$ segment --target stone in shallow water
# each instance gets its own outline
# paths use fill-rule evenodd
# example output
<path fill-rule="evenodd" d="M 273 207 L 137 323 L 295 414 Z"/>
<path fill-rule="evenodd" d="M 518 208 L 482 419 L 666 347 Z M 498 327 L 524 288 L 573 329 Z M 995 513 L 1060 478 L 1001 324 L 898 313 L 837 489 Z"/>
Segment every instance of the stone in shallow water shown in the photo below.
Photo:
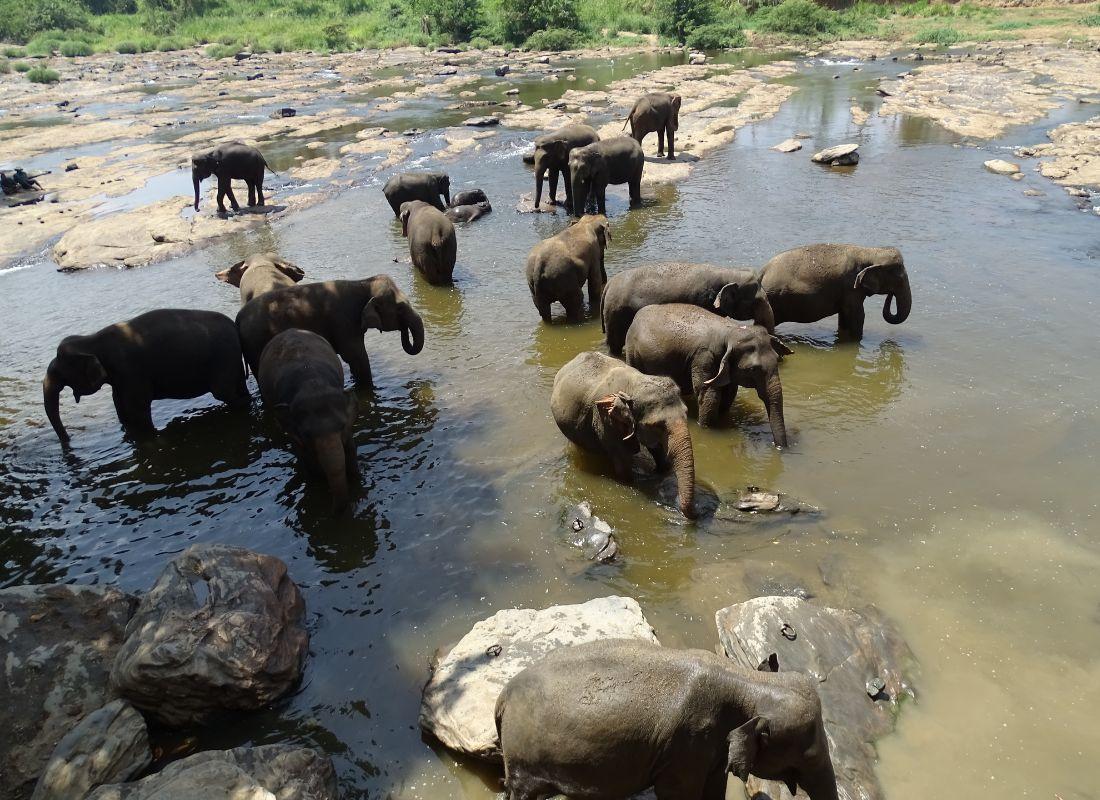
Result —
<path fill-rule="evenodd" d="M 802 143 L 794 138 L 790 138 L 770 148 L 783 153 L 788 153 L 798 151 L 802 149 Z"/>
<path fill-rule="evenodd" d="M 1014 175 L 1020 172 L 1020 168 L 1017 164 L 1000 159 L 994 159 L 984 162 L 984 167 L 988 170 L 996 174 L 1005 175 Z"/>
<path fill-rule="evenodd" d="M 603 520 L 593 514 L 588 501 L 581 501 L 568 516 L 570 532 L 569 538 L 572 545 L 583 550 L 587 559 L 603 563 L 614 561 L 618 556 L 619 548 L 611 526 Z"/>
<path fill-rule="evenodd" d="M 500 118 L 493 116 L 482 116 L 466 119 L 463 124 L 470 127 L 486 127 L 495 126 L 500 124 Z"/>
<path fill-rule="evenodd" d="M 847 166 L 857 164 L 859 160 L 858 148 L 859 144 L 851 143 L 827 148 L 813 155 L 812 162 L 826 164 L 832 166 Z"/>

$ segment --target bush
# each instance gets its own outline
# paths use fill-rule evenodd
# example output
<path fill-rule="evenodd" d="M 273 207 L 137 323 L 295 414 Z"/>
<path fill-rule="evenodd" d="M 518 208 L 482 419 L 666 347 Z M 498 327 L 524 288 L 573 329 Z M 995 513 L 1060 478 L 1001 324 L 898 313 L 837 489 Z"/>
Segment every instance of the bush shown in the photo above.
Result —
<path fill-rule="evenodd" d="M 61 40 L 54 38 L 39 38 L 37 37 L 29 42 L 27 46 L 27 55 L 34 57 L 47 57 L 52 55 L 61 46 Z"/>
<path fill-rule="evenodd" d="M 24 48 L 18 47 L 7 47 L 3 49 L 3 56 L 7 58 L 22 58 L 26 56 L 26 52 Z"/>
<path fill-rule="evenodd" d="M 332 50 L 343 50 L 348 48 L 349 44 L 347 26 L 341 23 L 331 23 L 323 27 L 321 31 L 326 47 Z"/>
<path fill-rule="evenodd" d="M 483 36 L 476 36 L 470 40 L 469 45 L 470 49 L 485 50 L 493 47 L 493 42 Z"/>
<path fill-rule="evenodd" d="M 942 46 L 948 46 L 957 43 L 962 38 L 958 31 L 953 28 L 944 26 L 945 27 L 931 28 L 917 32 L 913 38 L 914 42 L 925 44 L 934 44 Z"/>
<path fill-rule="evenodd" d="M 730 23 L 718 23 L 700 26 L 689 34 L 686 42 L 691 48 L 701 50 L 713 50 L 727 48 L 744 47 L 748 45 L 748 41 L 743 31 L 738 25 Z"/>
<path fill-rule="evenodd" d="M 59 49 L 62 55 L 67 57 L 88 56 L 94 54 L 94 48 L 86 42 L 74 41 L 66 41 L 61 43 Z"/>
<path fill-rule="evenodd" d="M 205 49 L 205 55 L 210 58 L 217 60 L 233 56 L 237 51 L 237 47 L 219 43 L 208 45 Z"/>
<path fill-rule="evenodd" d="M 16 62 L 12 64 L 12 68 L 19 73 L 26 73 L 32 69 L 31 65 L 25 62 Z"/>
<path fill-rule="evenodd" d="M 416 6 L 419 12 L 431 20 L 433 32 L 443 34 L 455 42 L 467 41 L 481 25 L 481 11 L 479 0 L 419 0 Z"/>
<path fill-rule="evenodd" d="M 655 11 L 658 30 L 662 34 L 674 37 L 677 42 L 685 42 L 688 35 L 697 28 L 714 22 L 716 10 L 712 0 L 657 0 Z"/>
<path fill-rule="evenodd" d="M 287 45 L 286 41 L 279 37 L 277 37 L 272 39 L 268 42 L 267 47 L 272 53 L 282 53 L 290 49 Z"/>
<path fill-rule="evenodd" d="M 10 62 L 5 58 L 0 60 L 0 74 L 7 74 L 11 72 L 12 68 Z"/>
<path fill-rule="evenodd" d="M 806 36 L 815 36 L 832 32 L 837 24 L 837 14 L 810 0 L 784 0 L 778 5 L 760 13 L 760 28 L 765 31 Z"/>
<path fill-rule="evenodd" d="M 59 82 L 60 78 L 59 72 L 43 67 L 36 67 L 26 72 L 26 77 L 30 82 L 47 84 Z"/>
<path fill-rule="evenodd" d="M 1100 27 L 1100 13 L 1094 13 L 1081 18 L 1081 24 L 1085 26 L 1096 27 Z"/>
<path fill-rule="evenodd" d="M 495 0 L 495 11 L 501 34 L 504 40 L 511 43 L 525 42 L 535 32 L 551 28 L 575 30 L 580 28 L 576 0 Z"/>
<path fill-rule="evenodd" d="M 116 46 L 116 52 L 120 54 L 135 54 L 139 52 L 139 47 L 135 42 L 129 41 L 121 41 Z"/>
<path fill-rule="evenodd" d="M 524 44 L 525 49 L 532 50 L 559 51 L 574 49 L 581 45 L 583 37 L 579 31 L 559 28 L 550 28 L 536 32 L 529 37 Z"/>
<path fill-rule="evenodd" d="M 161 52 L 168 52 L 177 51 L 185 49 L 189 46 L 184 40 L 172 37 L 167 37 L 157 41 L 157 50 Z"/>

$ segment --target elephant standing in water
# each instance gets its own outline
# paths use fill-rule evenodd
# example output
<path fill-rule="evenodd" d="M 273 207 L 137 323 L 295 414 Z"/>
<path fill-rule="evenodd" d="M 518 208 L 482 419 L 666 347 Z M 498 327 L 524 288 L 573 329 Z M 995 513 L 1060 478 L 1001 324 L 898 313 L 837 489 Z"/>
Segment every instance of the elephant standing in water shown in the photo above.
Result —
<path fill-rule="evenodd" d="M 273 253 L 254 254 L 215 274 L 216 279 L 240 288 L 242 306 L 255 296 L 274 289 L 293 285 L 304 278 L 304 271 L 294 264 Z"/>
<path fill-rule="evenodd" d="M 557 204 L 556 196 L 559 174 L 564 182 L 567 211 L 573 213 L 573 194 L 571 180 L 569 174 L 569 156 L 573 149 L 600 141 L 600 136 L 594 128 L 581 124 L 571 124 L 536 138 L 534 160 L 536 188 L 534 202 L 535 211 L 539 209 L 543 187 L 543 182 L 549 172 L 549 201 L 552 206 Z"/>
<path fill-rule="evenodd" d="M 672 161 L 675 157 L 674 135 L 678 127 L 678 117 L 682 100 L 681 96 L 660 92 L 648 94 L 638 99 L 632 108 L 624 125 L 624 131 L 628 124 L 631 129 L 631 136 L 641 145 L 646 135 L 653 132 L 657 132 L 659 148 L 657 156 L 664 155 L 666 135 L 668 140 L 668 159 Z"/>
<path fill-rule="evenodd" d="M 730 410 L 739 385 L 754 389 L 767 409 L 774 442 L 777 447 L 787 447 L 787 439 L 783 411 L 783 399 L 778 367 L 779 355 L 790 354 L 790 350 L 758 325 L 744 326 L 693 305 L 670 304 L 648 306 L 637 313 L 627 335 L 625 350 L 627 363 L 648 374 L 664 375 L 674 379 L 684 394 L 694 393 L 698 402 L 700 425 L 713 426 Z"/>
<path fill-rule="evenodd" d="M 337 514 L 347 507 L 350 495 L 349 485 L 358 478 L 355 448 L 352 439 L 352 426 L 357 415 L 358 404 L 353 394 L 345 393 L 343 368 L 335 352 L 326 339 L 310 331 L 290 329 L 278 334 L 264 347 L 257 371 L 257 381 L 264 404 L 275 416 L 294 444 L 302 460 L 326 476 Z"/>
<path fill-rule="evenodd" d="M 606 189 L 609 184 L 628 184 L 631 205 L 636 207 L 641 201 L 640 185 L 644 166 L 644 156 L 640 145 L 630 137 L 621 136 L 573 149 L 569 155 L 569 169 L 572 186 L 572 214 L 578 217 L 585 213 L 589 201 L 594 199 L 599 214 L 606 214 Z"/>
<path fill-rule="evenodd" d="M 194 210 L 199 211 L 201 181 L 212 175 L 217 176 L 217 203 L 219 213 L 227 213 L 223 200 L 227 195 L 234 211 L 239 211 L 240 207 L 233 194 L 231 184 L 232 179 L 244 180 L 248 188 L 248 206 L 264 206 L 263 183 L 265 170 L 271 170 L 263 156 L 256 148 L 238 141 L 223 145 L 192 157 L 192 177 L 194 189 Z"/>
<path fill-rule="evenodd" d="M 882 312 L 885 322 L 898 325 L 908 319 L 912 303 L 910 284 L 900 251 L 895 248 L 864 247 L 847 244 L 815 244 L 786 251 L 772 258 L 761 270 L 761 282 L 773 310 L 776 325 L 786 322 L 811 323 L 838 313 L 838 335 L 857 340 L 862 338 L 865 316 L 863 305 L 865 298 L 875 294 L 886 295 Z M 895 312 L 889 311 L 894 300 Z"/>
<path fill-rule="evenodd" d="M 557 372 L 551 398 L 551 409 L 557 426 L 570 441 L 587 451 L 605 454 L 611 460 L 617 479 L 630 482 L 632 457 L 644 446 L 652 455 L 659 470 L 671 463 L 677 478 L 680 510 L 688 519 L 696 516 L 694 503 L 695 475 L 692 445 L 687 423 L 687 411 L 675 383 L 667 378 L 647 375 L 617 360 L 596 352 L 584 352 L 575 357 Z"/>
<path fill-rule="evenodd" d="M 50 362 L 42 385 L 45 413 L 62 444 L 71 440 L 60 419 L 59 395 L 66 386 L 71 387 L 76 402 L 109 383 L 119 421 L 132 434 L 154 434 L 150 404 L 157 399 L 190 399 L 209 393 L 223 402 L 245 406 L 249 401 L 239 339 L 232 319 L 211 311 L 162 309 L 145 313 L 126 322 L 110 325 L 91 335 L 65 337 L 58 346 L 55 358 Z"/>
<path fill-rule="evenodd" d="M 838 790 L 815 681 L 804 674 L 752 671 L 707 650 L 676 650 L 640 640 L 607 639 L 558 648 L 509 680 L 496 703 L 495 720 L 504 762 L 507 800 L 543 800 L 562 793 L 573 800 L 620 800 L 653 786 L 658 800 L 722 800 L 726 795 L 727 774 L 783 781 L 794 796 L 801 786 L 812 800 L 838 800 Z"/>
<path fill-rule="evenodd" d="M 402 226 L 402 235 L 408 239 L 411 259 L 414 266 L 422 272 L 428 281 L 434 285 L 451 285 L 457 253 L 457 239 L 453 222 L 442 212 L 421 200 L 402 203 L 399 216 Z"/>
<path fill-rule="evenodd" d="M 595 309 L 601 297 L 606 279 L 604 264 L 604 252 L 611 239 L 610 227 L 604 215 L 586 215 L 574 224 L 554 236 L 540 242 L 533 247 L 527 259 L 526 274 L 533 301 L 543 321 L 551 321 L 551 304 L 560 301 L 565 308 L 570 322 L 584 322 L 583 288 L 587 280 L 590 306 Z"/>
<path fill-rule="evenodd" d="M 433 206 L 442 212 L 450 203 L 450 179 L 447 174 L 438 172 L 427 172 L 417 173 L 412 172 L 397 174 L 390 178 L 382 189 L 396 217 L 400 217 L 400 210 L 403 203 L 419 200 Z M 441 195 L 445 201 L 439 200 Z"/>
<path fill-rule="evenodd" d="M 771 307 L 757 274 L 747 269 L 726 268 L 705 264 L 681 263 L 660 263 L 646 265 L 622 271 L 611 278 L 606 285 L 601 305 L 601 320 L 611 355 L 621 355 L 629 327 L 638 311 L 650 304 L 686 303 L 713 310 L 717 314 L 739 320 L 751 320 L 772 332 L 775 324 Z"/>

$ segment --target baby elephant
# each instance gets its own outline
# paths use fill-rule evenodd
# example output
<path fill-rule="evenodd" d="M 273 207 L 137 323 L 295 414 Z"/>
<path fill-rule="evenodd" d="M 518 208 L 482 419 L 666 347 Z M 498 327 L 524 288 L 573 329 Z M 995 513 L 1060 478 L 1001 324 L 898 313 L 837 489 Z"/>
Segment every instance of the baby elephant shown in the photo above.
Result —
<path fill-rule="evenodd" d="M 469 223 L 493 211 L 489 201 L 485 200 L 472 203 L 451 206 L 444 213 L 447 218 L 453 222 L 464 222 Z"/>
<path fill-rule="evenodd" d="M 590 305 L 594 310 L 601 297 L 606 279 L 604 256 L 607 243 L 611 241 L 610 226 L 604 215 L 586 215 L 574 224 L 557 234 L 536 244 L 528 256 L 526 268 L 527 280 L 534 303 L 544 321 L 551 322 L 551 304 L 556 301 L 564 305 L 570 322 L 583 322 L 584 317 L 582 288 L 587 280 Z"/>
<path fill-rule="evenodd" d="M 325 475 L 334 500 L 334 511 L 339 514 L 347 508 L 350 495 L 349 485 L 358 481 L 358 470 L 351 428 L 358 412 L 355 396 L 345 392 L 343 367 L 334 350 L 325 338 L 313 332 L 292 328 L 279 333 L 266 345 L 260 358 L 257 379 L 264 405 L 272 411 L 294 444 L 300 456 L 309 466 Z"/>
<path fill-rule="evenodd" d="M 488 203 L 488 198 L 485 192 L 479 188 L 475 188 L 458 192 L 452 196 L 448 203 L 448 207 L 453 208 L 466 205 L 475 205 L 481 203 Z"/>
<path fill-rule="evenodd" d="M 305 272 L 291 262 L 285 260 L 273 253 L 253 254 L 214 276 L 219 280 L 240 288 L 242 306 L 254 297 L 271 290 L 293 285 L 303 279 Z"/>
<path fill-rule="evenodd" d="M 687 425 L 687 411 L 674 382 L 667 378 L 647 375 L 617 360 L 596 352 L 586 352 L 578 355 L 559 370 L 555 379 L 551 400 L 551 409 L 557 426 L 568 439 L 584 450 L 605 454 L 611 461 L 618 479 L 630 482 L 632 457 L 644 446 L 652 455 L 659 470 L 671 462 L 677 479 L 681 512 L 690 519 L 696 516 L 694 505 L 695 477 L 692 444 Z"/>
<path fill-rule="evenodd" d="M 674 135 L 678 127 L 678 117 L 682 101 L 681 96 L 660 92 L 648 94 L 638 99 L 632 108 L 624 126 L 629 125 L 631 129 L 631 136 L 640 144 L 649 133 L 656 132 L 658 137 L 658 156 L 664 155 L 666 135 L 668 140 L 668 160 L 675 159 Z"/>
<path fill-rule="evenodd" d="M 519 673 L 505 686 L 496 703 L 495 719 L 505 766 L 505 788 L 509 800 L 541 800 L 560 794 L 575 800 L 620 800 L 653 786 L 658 800 L 722 800 L 730 772 L 743 781 L 751 774 L 764 779 L 784 781 L 793 796 L 801 785 L 813 800 L 838 800 L 838 791 L 815 682 L 800 673 L 753 672 L 707 650 L 677 650 L 638 640 L 609 639 L 558 648 Z"/>
<path fill-rule="evenodd" d="M 648 374 L 665 375 L 676 381 L 683 393 L 695 393 L 698 403 L 700 425 L 708 426 L 716 425 L 731 408 L 739 385 L 754 389 L 767 408 L 774 444 L 780 447 L 787 446 L 783 409 L 782 387 L 779 376 L 778 357 L 792 352 L 760 326 L 743 326 L 693 305 L 669 304 L 647 306 L 637 314 L 627 335 L 625 351 L 627 363 Z"/>
<path fill-rule="evenodd" d="M 457 254 L 457 240 L 454 225 L 441 211 L 422 201 L 410 201 L 402 204 L 400 210 L 402 233 L 409 241 L 410 255 L 413 263 L 424 275 L 429 282 L 435 285 L 448 285 L 453 282 L 452 276 Z"/>
<path fill-rule="evenodd" d="M 109 384 L 120 424 L 131 433 L 148 434 L 155 432 L 151 416 L 151 402 L 158 399 L 189 399 L 212 393 L 216 399 L 239 406 L 249 403 L 240 343 L 234 322 L 220 313 L 194 310 L 161 309 L 145 313 L 126 322 L 110 325 L 91 335 L 66 337 L 59 345 L 42 384 L 45 413 L 62 444 L 71 439 L 60 420 L 59 395 L 66 386 L 71 387 L 75 402 Z"/>
<path fill-rule="evenodd" d="M 219 146 L 209 151 L 192 157 L 192 175 L 194 190 L 194 210 L 199 211 L 201 181 L 214 174 L 217 178 L 217 203 L 219 213 L 227 213 L 224 204 L 224 199 L 227 195 L 234 211 L 239 211 L 239 205 L 232 192 L 231 183 L 233 179 L 244 180 L 248 188 L 248 206 L 264 206 L 263 183 L 265 171 L 271 169 L 258 149 L 238 141 Z"/>

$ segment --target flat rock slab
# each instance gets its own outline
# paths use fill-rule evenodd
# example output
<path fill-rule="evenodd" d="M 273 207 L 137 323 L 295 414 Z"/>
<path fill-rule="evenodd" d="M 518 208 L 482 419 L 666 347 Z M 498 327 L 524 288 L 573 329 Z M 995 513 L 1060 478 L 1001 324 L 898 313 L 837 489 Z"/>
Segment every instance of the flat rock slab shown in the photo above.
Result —
<path fill-rule="evenodd" d="M 882 800 L 886 797 L 874 772 L 875 740 L 893 730 L 903 697 L 914 697 L 909 674 L 916 667 L 913 655 L 892 625 L 873 609 L 860 612 L 823 607 L 796 597 L 760 597 L 717 611 L 716 618 L 720 641 L 727 656 L 745 666 L 756 668 L 773 653 L 777 654 L 780 671 L 800 671 L 817 678 L 827 733 L 841 797 Z M 753 800 L 783 800 L 792 797 L 784 785 L 751 777 L 747 785 Z"/>
<path fill-rule="evenodd" d="M 0 776 L 0 800 L 28 797 L 56 746 L 79 722 L 111 699 L 108 679 L 110 667 L 124 639 L 124 630 L 137 605 L 137 598 L 112 588 L 57 585 L 35 585 L 0 590 L 0 662 L 4 669 L 4 700 L 0 705 Z"/>
<path fill-rule="evenodd" d="M 836 166 L 850 166 L 859 162 L 858 144 L 851 143 L 827 148 L 814 154 L 812 158 L 812 162 Z"/>
<path fill-rule="evenodd" d="M 495 126 L 500 124 L 500 118 L 493 116 L 480 116 L 470 118 L 464 121 L 463 125 L 470 127 L 486 127 Z"/>
<path fill-rule="evenodd" d="M 637 601 L 630 598 L 610 596 L 575 605 L 556 606 L 545 609 L 507 609 L 477 623 L 437 665 L 424 691 L 419 720 L 421 728 L 451 749 L 480 758 L 500 759 L 495 719 L 495 707 L 500 692 L 516 674 L 558 648 L 602 639 L 633 638 L 658 642 Z"/>
<path fill-rule="evenodd" d="M 221 751 L 204 751 L 170 764 L 160 772 L 136 782 L 101 786 L 85 799 L 87 800 L 260 800 L 337 800 L 335 772 L 330 759 L 313 749 L 282 745 L 266 745 Z"/>
<path fill-rule="evenodd" d="M 1002 175 L 1014 175 L 1020 172 L 1020 168 L 1018 164 L 999 159 L 984 161 L 984 167 L 991 172 Z"/>
<path fill-rule="evenodd" d="M 788 153 L 801 150 L 803 146 L 799 140 L 794 138 L 790 138 L 770 148 L 783 153 Z"/>

